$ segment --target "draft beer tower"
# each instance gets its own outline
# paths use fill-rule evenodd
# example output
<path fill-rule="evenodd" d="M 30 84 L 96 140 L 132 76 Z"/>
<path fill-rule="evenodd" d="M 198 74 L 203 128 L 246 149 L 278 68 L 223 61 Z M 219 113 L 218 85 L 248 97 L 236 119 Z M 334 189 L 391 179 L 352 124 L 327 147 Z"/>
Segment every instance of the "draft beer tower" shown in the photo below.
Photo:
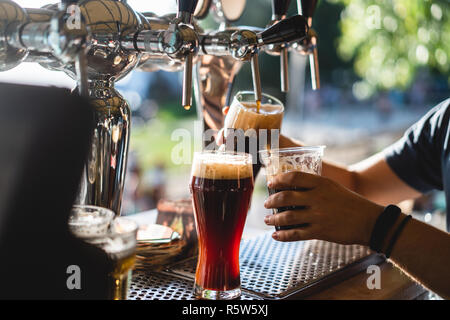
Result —
<path fill-rule="evenodd" d="M 120 215 L 129 143 L 131 116 L 129 105 L 114 87 L 115 82 L 137 68 L 146 71 L 183 71 L 182 106 L 187 109 L 192 105 L 193 82 L 200 114 L 209 128 L 220 128 L 223 123 L 222 109 L 229 101 L 233 81 L 244 61 L 251 61 L 255 98 L 260 97 L 262 89 L 259 74 L 258 55 L 261 50 L 273 50 L 279 47 L 286 62 L 287 47 L 313 37 L 310 33 L 309 15 L 298 15 L 288 18 L 280 12 L 265 30 L 252 27 L 235 27 L 230 25 L 240 17 L 246 1 L 207 0 L 179 0 L 177 15 L 158 16 L 152 13 L 138 13 L 124 1 L 104 0 L 61 1 L 58 5 L 47 5 L 40 9 L 24 9 L 11 0 L 0 0 L 0 71 L 10 70 L 25 61 L 38 63 L 48 69 L 64 72 L 77 81 L 77 88 L 73 92 L 84 96 L 90 101 L 95 119 L 95 126 L 92 133 L 92 146 L 86 162 L 77 202 L 109 208 Z M 221 22 L 219 29 L 206 32 L 199 27 L 194 16 L 201 19 L 210 12 Z M 287 74 L 287 66 L 281 71 Z M 277 4 L 285 1 L 273 1 Z"/>

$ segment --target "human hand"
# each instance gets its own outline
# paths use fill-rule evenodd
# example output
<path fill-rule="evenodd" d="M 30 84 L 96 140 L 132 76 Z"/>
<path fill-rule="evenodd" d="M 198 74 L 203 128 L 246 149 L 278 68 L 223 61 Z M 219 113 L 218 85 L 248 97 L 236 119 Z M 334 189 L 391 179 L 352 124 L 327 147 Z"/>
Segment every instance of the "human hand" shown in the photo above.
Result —
<path fill-rule="evenodd" d="M 265 224 L 274 226 L 307 225 L 295 229 L 275 231 L 273 238 L 280 241 L 293 241 L 313 239 L 319 239 L 344 244 L 354 244 L 369 245 L 370 238 L 373 227 L 378 216 L 385 208 L 368 200 L 327 178 L 317 175 L 301 172 L 289 172 L 272 177 L 268 182 L 268 187 L 277 190 L 283 190 L 268 197 L 264 204 L 265 208 L 296 207 L 301 207 L 305 209 L 285 211 L 274 215 L 270 215 L 265 218 Z"/>

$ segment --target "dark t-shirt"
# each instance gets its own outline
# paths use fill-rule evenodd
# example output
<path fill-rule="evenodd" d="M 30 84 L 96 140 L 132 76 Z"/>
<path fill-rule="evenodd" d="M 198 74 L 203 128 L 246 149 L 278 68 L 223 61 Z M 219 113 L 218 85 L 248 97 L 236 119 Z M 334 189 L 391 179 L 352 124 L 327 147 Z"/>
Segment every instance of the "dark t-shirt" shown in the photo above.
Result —
<path fill-rule="evenodd" d="M 450 202 L 450 129 L 449 125 L 450 115 L 450 98 L 442 102 L 432 109 L 416 123 L 407 130 L 402 138 L 384 151 L 387 162 L 391 169 L 405 182 L 413 188 L 423 193 L 426 193 L 432 190 L 445 190 L 447 207 Z M 447 212 L 447 230 L 450 230 L 450 216 Z"/>

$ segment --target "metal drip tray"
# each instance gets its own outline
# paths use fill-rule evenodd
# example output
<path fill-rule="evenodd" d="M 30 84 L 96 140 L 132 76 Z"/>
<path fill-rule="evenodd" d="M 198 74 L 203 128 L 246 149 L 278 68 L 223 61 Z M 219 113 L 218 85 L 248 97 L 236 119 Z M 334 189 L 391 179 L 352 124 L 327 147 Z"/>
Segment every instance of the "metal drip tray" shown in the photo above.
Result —
<path fill-rule="evenodd" d="M 343 279 L 347 278 L 365 269 L 372 264 L 377 264 L 383 261 L 382 256 L 373 253 L 366 247 L 355 245 L 342 245 L 318 240 L 284 243 L 273 240 L 269 233 L 259 237 L 242 242 L 240 251 L 241 279 L 241 285 L 243 292 L 242 299 L 268 299 L 301 298 Z M 152 298 L 159 292 L 160 298 L 177 299 L 194 299 L 192 292 L 197 258 L 195 257 L 170 266 L 162 272 L 147 275 L 137 272 L 131 287 L 130 298 L 142 297 L 141 291 L 154 292 L 153 296 L 143 295 L 147 299 Z M 176 290 L 178 294 L 166 294 L 170 289 Z"/>
<path fill-rule="evenodd" d="M 131 287 L 129 293 L 129 300 L 194 300 L 195 298 L 193 291 L 194 281 L 169 275 L 163 273 L 159 273 L 149 272 L 151 273 L 136 272 L 133 276 Z M 244 292 L 239 299 L 244 300 L 253 300 L 259 298 L 247 294 Z"/>

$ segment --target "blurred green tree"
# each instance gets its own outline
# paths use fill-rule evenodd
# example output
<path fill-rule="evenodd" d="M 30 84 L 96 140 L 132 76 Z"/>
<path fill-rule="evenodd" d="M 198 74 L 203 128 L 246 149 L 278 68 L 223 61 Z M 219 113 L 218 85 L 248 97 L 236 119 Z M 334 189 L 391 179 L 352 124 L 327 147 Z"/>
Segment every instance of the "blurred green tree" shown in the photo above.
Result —
<path fill-rule="evenodd" d="M 450 7 L 450 0 L 326 0 L 330 3 L 346 5 L 342 11 L 339 23 L 341 34 L 337 40 L 337 50 L 340 57 L 346 61 L 353 61 L 355 73 L 362 78 L 355 93 L 359 93 L 361 98 L 367 98 L 380 89 L 405 89 L 411 84 L 417 73 L 424 66 L 447 77 L 450 83 L 450 21 L 449 17 Z"/>

